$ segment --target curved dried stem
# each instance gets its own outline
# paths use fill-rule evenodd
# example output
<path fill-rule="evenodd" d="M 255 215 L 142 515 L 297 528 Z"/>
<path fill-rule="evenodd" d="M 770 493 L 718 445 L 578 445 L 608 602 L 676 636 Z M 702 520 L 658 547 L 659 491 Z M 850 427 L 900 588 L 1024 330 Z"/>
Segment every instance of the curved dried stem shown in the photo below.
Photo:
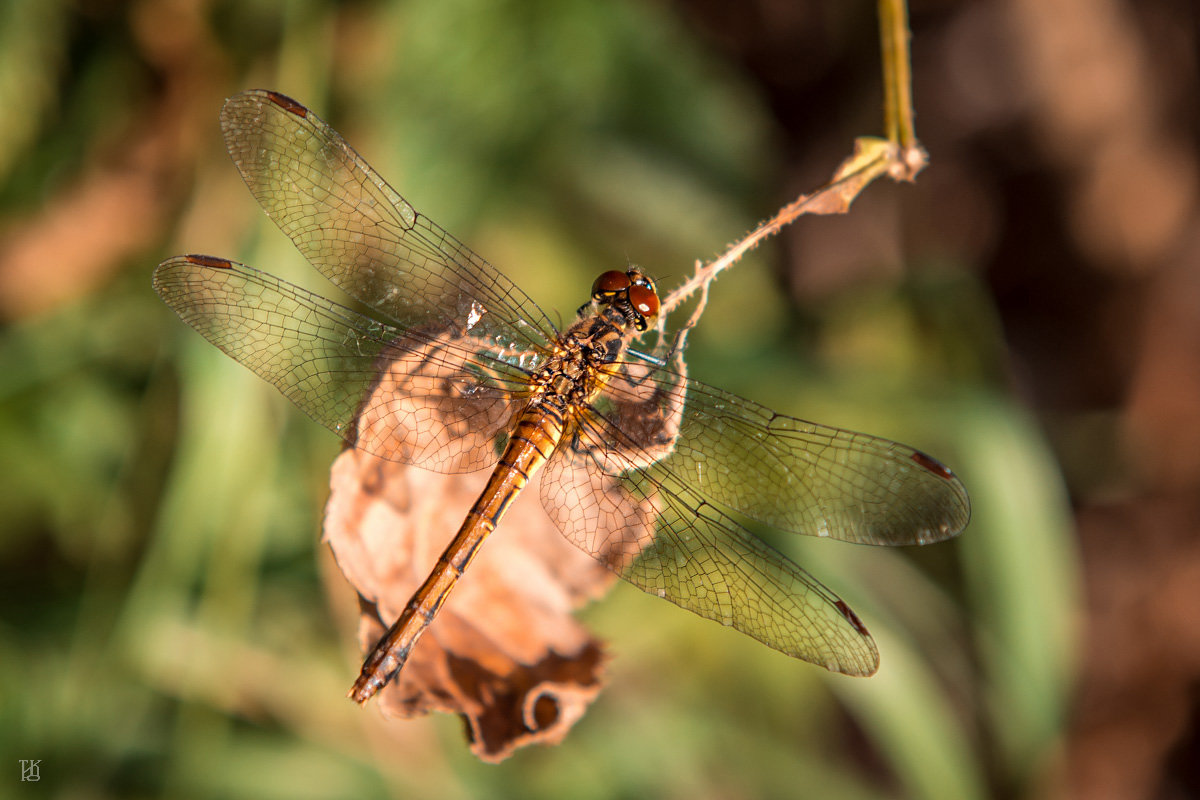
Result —
<path fill-rule="evenodd" d="M 886 139 L 862 137 L 856 140 L 854 153 L 839 168 L 830 182 L 809 195 L 802 195 L 726 250 L 720 257 L 706 265 L 697 263 L 694 275 L 664 298 L 660 320 L 660 329 L 669 314 L 699 290 L 702 297 L 679 338 L 677 347 L 682 348 L 688 330 L 697 323 L 706 303 L 708 287 L 718 275 L 763 241 L 803 214 L 809 213 L 822 214 L 845 213 L 857 195 L 876 178 L 885 173 L 894 180 L 912 181 L 927 162 L 927 155 L 916 139 L 913 123 L 908 21 L 905 0 L 879 0 L 879 9 L 885 104 L 884 108 Z"/>

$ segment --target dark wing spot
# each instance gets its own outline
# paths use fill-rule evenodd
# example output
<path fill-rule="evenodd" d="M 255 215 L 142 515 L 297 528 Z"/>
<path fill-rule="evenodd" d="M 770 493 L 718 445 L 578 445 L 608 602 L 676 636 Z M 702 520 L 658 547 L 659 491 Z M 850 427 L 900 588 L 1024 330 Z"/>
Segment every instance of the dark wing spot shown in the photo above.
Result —
<path fill-rule="evenodd" d="M 223 258 L 205 255 L 186 255 L 184 257 L 189 263 L 200 266 L 218 269 L 230 269 L 234 266 L 233 262 Z"/>
<path fill-rule="evenodd" d="M 269 99 L 286 111 L 302 118 L 306 118 L 309 112 L 304 106 L 287 96 L 273 91 L 267 91 L 266 94 Z"/>
<path fill-rule="evenodd" d="M 919 451 L 914 451 L 910 457 L 913 461 L 926 469 L 944 479 L 949 480 L 954 478 L 952 471 L 940 462 L 928 455 Z"/>
<path fill-rule="evenodd" d="M 848 607 L 845 602 L 839 599 L 834 604 L 837 609 L 856 630 L 863 636 L 870 636 L 866 627 L 859 617 Z"/>

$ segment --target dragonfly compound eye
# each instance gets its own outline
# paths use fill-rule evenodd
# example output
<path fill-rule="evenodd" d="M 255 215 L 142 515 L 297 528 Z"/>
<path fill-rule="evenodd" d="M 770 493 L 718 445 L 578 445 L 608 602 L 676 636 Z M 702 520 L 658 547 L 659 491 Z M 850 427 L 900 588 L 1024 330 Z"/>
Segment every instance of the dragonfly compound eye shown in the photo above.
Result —
<path fill-rule="evenodd" d="M 630 287 L 628 291 L 629 302 L 640 318 L 636 323 L 639 330 L 645 330 L 649 320 L 657 316 L 659 311 L 659 299 L 653 288 L 639 284 Z"/>
<path fill-rule="evenodd" d="M 631 285 L 631 281 L 626 273 L 613 270 L 609 270 L 601 274 L 595 281 L 592 288 L 592 298 L 598 300 L 615 295 L 628 289 Z"/>

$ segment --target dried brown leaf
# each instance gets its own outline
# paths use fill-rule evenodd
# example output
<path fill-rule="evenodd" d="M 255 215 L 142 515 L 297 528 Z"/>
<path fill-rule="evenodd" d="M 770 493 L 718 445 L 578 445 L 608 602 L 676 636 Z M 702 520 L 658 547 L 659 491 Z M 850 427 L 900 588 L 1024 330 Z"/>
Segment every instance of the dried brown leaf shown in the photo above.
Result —
<path fill-rule="evenodd" d="M 487 542 L 397 676 L 379 693 L 380 706 L 388 716 L 410 717 L 434 711 L 458 712 L 466 721 L 473 751 L 483 760 L 498 762 L 523 745 L 558 743 L 601 689 L 606 656 L 600 643 L 572 617 L 572 611 L 606 591 L 615 578 L 603 565 L 568 543 L 539 505 L 534 484 L 518 499 L 491 540 Z M 461 523 L 486 482 L 488 470 L 462 475 L 448 475 L 415 468 L 350 448 L 337 458 L 331 472 L 331 496 L 326 510 L 325 534 L 340 568 L 361 596 L 360 642 L 365 654 L 399 615 Z M 414 365 L 397 360 L 385 374 L 360 416 L 359 440 L 378 443 L 388 417 L 371 411 L 402 393 L 406 374 Z M 427 421 L 432 428 L 445 422 L 435 417 Z"/>

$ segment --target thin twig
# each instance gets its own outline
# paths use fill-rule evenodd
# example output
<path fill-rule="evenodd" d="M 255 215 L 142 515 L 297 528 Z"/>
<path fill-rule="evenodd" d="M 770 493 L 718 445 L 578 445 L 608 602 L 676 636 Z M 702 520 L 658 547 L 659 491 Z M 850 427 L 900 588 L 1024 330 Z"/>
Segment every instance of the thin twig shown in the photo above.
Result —
<path fill-rule="evenodd" d="M 898 158 L 889 173 L 894 180 L 912 181 L 928 160 L 915 135 L 911 80 L 910 33 L 905 0 L 879 0 L 878 5 L 884 92 L 884 109 L 886 138 L 898 146 Z"/>
<path fill-rule="evenodd" d="M 684 328 L 685 332 L 697 322 L 706 304 L 708 287 L 718 275 L 763 241 L 805 213 L 844 213 L 864 187 L 885 172 L 895 180 L 911 181 L 927 162 L 927 156 L 914 135 L 907 11 L 905 0 L 879 0 L 880 32 L 885 102 L 884 111 L 887 140 L 861 138 L 857 141 L 855 154 L 841 165 L 831 182 L 809 195 L 802 195 L 729 248 L 718 259 L 703 266 L 698 261 L 694 275 L 669 294 L 662 304 L 660 327 L 665 324 L 667 315 L 698 290 L 702 291 L 701 300 Z M 679 341 L 686 341 L 686 332 Z"/>

